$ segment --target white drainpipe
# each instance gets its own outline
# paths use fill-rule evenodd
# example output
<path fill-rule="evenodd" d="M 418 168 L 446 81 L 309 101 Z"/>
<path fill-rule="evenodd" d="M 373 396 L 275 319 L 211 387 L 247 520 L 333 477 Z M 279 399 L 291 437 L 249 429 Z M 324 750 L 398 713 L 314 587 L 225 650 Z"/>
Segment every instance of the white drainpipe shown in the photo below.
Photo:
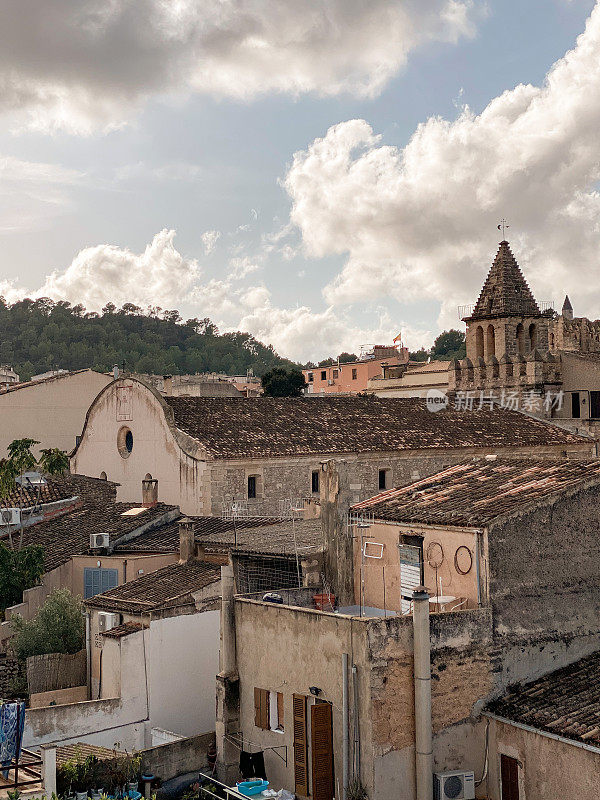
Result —
<path fill-rule="evenodd" d="M 416 778 L 416 800 L 431 800 L 433 793 L 433 764 L 432 741 L 431 696 L 430 641 L 429 606 L 429 595 L 425 587 L 420 586 L 413 592 L 413 627 L 415 714 L 415 756 Z"/>

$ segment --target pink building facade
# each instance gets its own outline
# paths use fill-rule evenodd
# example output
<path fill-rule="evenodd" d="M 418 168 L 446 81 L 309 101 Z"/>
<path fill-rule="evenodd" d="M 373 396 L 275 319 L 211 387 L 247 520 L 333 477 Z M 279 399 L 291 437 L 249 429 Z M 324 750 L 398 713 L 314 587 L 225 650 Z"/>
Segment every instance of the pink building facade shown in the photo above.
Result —
<path fill-rule="evenodd" d="M 401 347 L 374 346 L 373 351 L 373 357 L 353 362 L 323 366 L 302 370 L 307 385 L 306 394 L 321 394 L 336 393 L 353 394 L 366 391 L 369 380 L 383 374 L 383 365 L 392 366 L 408 363 L 408 349 Z"/>

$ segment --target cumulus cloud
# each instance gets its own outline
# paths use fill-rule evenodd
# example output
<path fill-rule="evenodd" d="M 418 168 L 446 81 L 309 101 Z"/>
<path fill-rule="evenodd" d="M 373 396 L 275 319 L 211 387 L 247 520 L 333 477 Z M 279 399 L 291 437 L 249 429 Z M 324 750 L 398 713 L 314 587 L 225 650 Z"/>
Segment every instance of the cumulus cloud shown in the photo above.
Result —
<path fill-rule="evenodd" d="M 249 259 L 232 259 L 229 272 L 221 279 L 205 277 L 198 262 L 184 257 L 174 246 L 175 231 L 166 229 L 158 232 L 142 253 L 107 244 L 87 248 L 79 252 L 65 271 L 53 271 L 36 290 L 27 289 L 15 281 L 0 280 L 0 293 L 10 304 L 28 297 L 46 297 L 84 305 L 89 311 L 99 311 L 109 302 L 119 306 L 129 302 L 142 307 L 179 308 L 184 315 L 203 317 L 208 316 L 224 331 L 243 330 L 274 346 L 282 354 L 294 359 L 305 360 L 356 348 L 368 341 L 390 341 L 398 330 L 398 320 L 392 320 L 387 312 L 379 310 L 376 325 L 361 328 L 353 319 L 352 310 L 342 313 L 331 307 L 322 312 L 312 310 L 305 306 L 288 309 L 279 308 L 273 304 L 271 292 L 263 285 L 246 285 L 243 280 L 259 267 Z M 429 331 L 412 331 L 407 325 L 402 327 L 415 347 L 430 340 Z"/>
<path fill-rule="evenodd" d="M 218 240 L 221 236 L 221 232 L 216 230 L 208 230 L 201 235 L 201 239 L 204 246 L 205 254 L 208 255 L 213 251 L 216 245 Z"/>
<path fill-rule="evenodd" d="M 540 299 L 560 299 L 566 290 L 577 302 L 576 312 L 596 314 L 600 297 L 600 194 L 595 187 L 600 175 L 600 5 L 596 5 L 576 46 L 551 68 L 542 86 L 520 85 L 492 100 L 479 115 L 465 107 L 453 122 L 435 116 L 419 126 L 404 149 L 385 145 L 365 120 L 351 120 L 332 127 L 323 138 L 315 140 L 306 151 L 296 153 L 284 183 L 292 201 L 291 218 L 302 234 L 305 251 L 315 258 L 337 253 L 348 256 L 342 272 L 324 289 L 327 302 L 341 304 L 387 296 L 406 302 L 421 298 L 432 298 L 442 303 L 441 325 L 456 324 L 456 304 L 475 300 L 495 250 L 496 222 L 508 216 L 513 248 Z"/>
<path fill-rule="evenodd" d="M 375 95 L 404 64 L 412 49 L 434 40 L 455 42 L 459 37 L 472 35 L 475 16 L 484 4 L 479 0 L 314 0 L 203 0 L 148 0 L 142 3 L 125 0 L 22 0 L 4 4 L 0 14 L 0 110 L 24 113 L 21 122 L 42 129 L 63 128 L 84 133 L 98 126 L 118 125 L 147 98 L 154 95 L 180 95 L 195 92 L 246 99 L 265 92 L 314 93 L 327 96 L 347 91 L 364 95 Z"/>
<path fill-rule="evenodd" d="M 106 303 L 111 302 L 118 306 L 128 302 L 144 307 L 159 304 L 163 307 L 173 307 L 193 288 L 199 279 L 199 267 L 196 261 L 184 258 L 174 247 L 175 231 L 165 229 L 155 235 L 151 243 L 139 254 L 111 245 L 99 245 L 81 250 L 66 270 L 49 274 L 40 288 L 30 292 L 14 282 L 0 282 L 0 292 L 10 303 L 25 297 L 48 297 L 55 300 L 67 300 L 75 304 L 80 302 L 89 310 L 99 311 Z"/>

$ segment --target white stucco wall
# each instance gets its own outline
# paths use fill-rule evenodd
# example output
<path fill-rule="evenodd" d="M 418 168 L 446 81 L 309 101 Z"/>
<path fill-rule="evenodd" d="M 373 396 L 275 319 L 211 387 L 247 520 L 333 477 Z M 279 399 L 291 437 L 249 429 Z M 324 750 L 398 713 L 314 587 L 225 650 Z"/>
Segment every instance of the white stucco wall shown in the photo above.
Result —
<path fill-rule="evenodd" d="M 117 500 L 129 502 L 141 502 L 141 483 L 147 474 L 158 480 L 159 501 L 181 506 L 183 513 L 194 514 L 208 513 L 204 510 L 205 501 L 202 479 L 207 464 L 184 453 L 175 439 L 166 419 L 163 406 L 152 390 L 136 380 L 120 379 L 109 386 L 98 398 L 90 410 L 80 446 L 71 460 L 71 472 L 97 477 L 104 471 L 108 479 L 119 484 Z M 128 428 L 133 436 L 133 449 L 126 458 L 121 457 L 117 444 L 118 432 L 123 427 Z M 131 395 L 124 415 L 123 404 L 119 405 L 118 394 L 124 389 Z"/>
<path fill-rule="evenodd" d="M 150 712 L 152 726 L 162 728 L 187 737 L 215 729 L 215 677 L 219 670 L 220 611 L 208 611 L 200 613 L 152 621 L 147 639 Z"/>
<path fill-rule="evenodd" d="M 69 453 L 76 445 L 76 436 L 81 434 L 88 409 L 96 396 L 111 381 L 110 377 L 91 370 L 49 380 L 0 394 L 0 457 L 6 456 L 6 446 L 15 439 L 29 437 L 40 442 L 39 448 L 57 447 Z"/>

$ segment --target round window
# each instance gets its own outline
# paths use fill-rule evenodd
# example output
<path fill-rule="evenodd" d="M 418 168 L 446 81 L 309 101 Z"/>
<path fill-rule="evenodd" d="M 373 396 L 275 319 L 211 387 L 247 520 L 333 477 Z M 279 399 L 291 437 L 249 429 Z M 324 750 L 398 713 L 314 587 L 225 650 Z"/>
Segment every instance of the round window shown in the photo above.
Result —
<path fill-rule="evenodd" d="M 126 427 L 122 427 L 119 431 L 117 437 L 117 445 L 118 451 L 122 458 L 128 458 L 133 449 L 133 435 L 130 429 Z"/>

